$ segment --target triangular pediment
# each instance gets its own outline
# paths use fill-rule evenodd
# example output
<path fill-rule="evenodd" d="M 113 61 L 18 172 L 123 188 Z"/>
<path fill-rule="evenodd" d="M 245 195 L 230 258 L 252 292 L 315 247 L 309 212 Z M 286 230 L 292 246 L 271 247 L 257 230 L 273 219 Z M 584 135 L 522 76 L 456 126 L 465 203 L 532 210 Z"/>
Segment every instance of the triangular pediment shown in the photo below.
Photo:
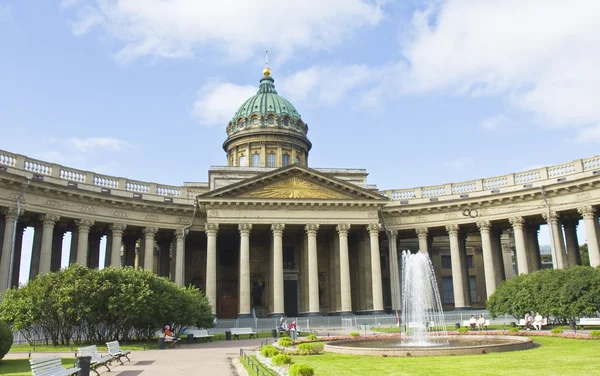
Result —
<path fill-rule="evenodd" d="M 374 192 L 315 170 L 299 165 L 292 165 L 255 176 L 227 186 L 203 194 L 197 197 L 201 199 L 219 198 L 240 199 L 294 200 L 387 200 L 387 198 Z"/>

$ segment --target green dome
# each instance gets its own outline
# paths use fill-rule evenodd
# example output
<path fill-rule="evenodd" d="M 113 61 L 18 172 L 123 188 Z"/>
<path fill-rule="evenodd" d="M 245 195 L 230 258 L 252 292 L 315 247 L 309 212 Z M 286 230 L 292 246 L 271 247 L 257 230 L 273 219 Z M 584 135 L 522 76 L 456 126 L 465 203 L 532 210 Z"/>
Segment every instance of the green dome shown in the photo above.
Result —
<path fill-rule="evenodd" d="M 245 101 L 239 108 L 233 117 L 232 122 L 236 123 L 239 118 L 248 118 L 256 114 L 260 115 L 275 114 L 279 119 L 287 117 L 294 121 L 300 119 L 301 115 L 297 111 L 293 105 L 286 99 L 280 96 L 275 89 L 273 77 L 268 76 L 263 76 L 260 81 L 260 85 L 257 94 Z"/>

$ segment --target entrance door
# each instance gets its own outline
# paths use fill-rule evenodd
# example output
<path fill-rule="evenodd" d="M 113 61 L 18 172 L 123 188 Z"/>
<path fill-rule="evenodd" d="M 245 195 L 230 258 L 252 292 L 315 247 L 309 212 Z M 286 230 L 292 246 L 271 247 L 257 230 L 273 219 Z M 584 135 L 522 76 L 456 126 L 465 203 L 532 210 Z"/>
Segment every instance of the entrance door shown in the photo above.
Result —
<path fill-rule="evenodd" d="M 298 317 L 298 284 L 297 280 L 284 280 L 284 305 L 285 315 L 288 317 Z"/>

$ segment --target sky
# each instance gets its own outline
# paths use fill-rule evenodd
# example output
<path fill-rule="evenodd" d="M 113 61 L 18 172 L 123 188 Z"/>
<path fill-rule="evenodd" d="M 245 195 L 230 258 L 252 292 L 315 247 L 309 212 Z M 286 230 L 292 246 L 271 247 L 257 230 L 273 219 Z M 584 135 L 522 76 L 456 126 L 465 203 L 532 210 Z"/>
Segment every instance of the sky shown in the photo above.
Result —
<path fill-rule="evenodd" d="M 309 127 L 308 137 L 313 144 L 308 165 L 319 168 L 366 168 L 370 182 L 385 190 L 442 184 L 506 174 L 596 155 L 600 144 L 600 69 L 600 2 L 593 0 L 487 0 L 407 1 L 377 0 L 221 0 L 217 2 L 194 0 L 0 0 L 0 149 L 77 168 L 144 181 L 180 185 L 185 181 L 204 182 L 210 166 L 227 164 L 222 144 L 226 137 L 225 126 L 241 103 L 256 92 L 267 50 L 277 91 L 293 103 Z"/>

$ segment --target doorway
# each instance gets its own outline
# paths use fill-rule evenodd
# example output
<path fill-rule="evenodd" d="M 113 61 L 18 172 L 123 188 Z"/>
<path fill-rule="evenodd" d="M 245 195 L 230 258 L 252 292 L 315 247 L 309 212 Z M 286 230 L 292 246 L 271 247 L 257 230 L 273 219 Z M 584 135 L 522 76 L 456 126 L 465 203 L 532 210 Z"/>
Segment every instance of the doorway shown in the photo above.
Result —
<path fill-rule="evenodd" d="M 284 309 L 286 317 L 298 317 L 298 280 L 284 280 Z"/>

